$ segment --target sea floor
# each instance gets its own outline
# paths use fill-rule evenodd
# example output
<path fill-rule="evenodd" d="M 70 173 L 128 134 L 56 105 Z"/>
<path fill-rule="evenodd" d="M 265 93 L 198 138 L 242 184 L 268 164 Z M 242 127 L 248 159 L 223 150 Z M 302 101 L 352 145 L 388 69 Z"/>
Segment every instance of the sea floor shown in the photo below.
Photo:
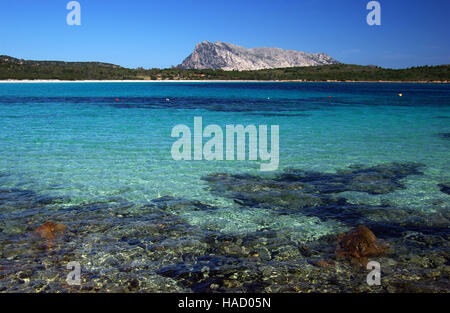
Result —
<path fill-rule="evenodd" d="M 199 201 L 165 196 L 138 206 L 121 200 L 55 209 L 62 200 L 40 196 L 30 191 L 15 189 L 0 189 L 1 220 L 0 231 L 0 290 L 6 292 L 296 292 L 449 292 L 449 209 L 440 201 L 431 204 L 432 212 L 422 213 L 411 209 L 391 207 L 387 204 L 377 205 L 350 203 L 341 193 L 347 191 L 365 192 L 369 194 L 382 194 L 404 188 L 401 180 L 410 175 L 420 175 L 421 165 L 412 163 L 392 163 L 368 168 L 360 167 L 345 170 L 337 174 L 328 174 L 291 169 L 270 178 L 251 175 L 212 174 L 203 178 L 209 183 L 211 192 L 234 200 L 237 205 L 226 208 L 215 207 Z M 366 225 L 388 248 L 387 252 L 369 259 L 381 263 L 382 286 L 369 286 L 366 282 L 368 271 L 364 265 L 350 258 L 338 258 L 336 251 L 339 235 L 358 225 Z M 254 216 L 253 227 L 240 232 L 223 231 L 220 223 L 227 215 Z M 67 229 L 53 238 L 35 236 L 36 227 L 48 221 L 66 224 Z M 82 265 L 81 286 L 69 286 L 66 281 L 69 271 L 64 265 L 74 261 Z M 289 227 L 283 227 L 284 219 Z"/>

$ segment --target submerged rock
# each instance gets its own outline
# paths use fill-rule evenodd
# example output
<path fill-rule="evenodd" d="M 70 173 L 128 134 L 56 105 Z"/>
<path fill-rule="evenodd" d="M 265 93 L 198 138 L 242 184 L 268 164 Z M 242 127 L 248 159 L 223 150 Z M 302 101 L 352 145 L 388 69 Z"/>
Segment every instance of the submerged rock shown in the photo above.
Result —
<path fill-rule="evenodd" d="M 334 198 L 328 195 L 349 191 L 365 192 L 371 194 L 386 194 L 405 187 L 400 181 L 410 175 L 419 175 L 424 174 L 418 170 L 424 165 L 416 163 L 406 163 L 391 163 L 368 167 L 354 166 L 348 169 L 339 171 L 334 174 L 312 172 L 296 169 L 288 169 L 283 173 L 272 178 L 254 176 L 250 175 L 232 175 L 221 173 L 208 175 L 202 179 L 209 183 L 212 192 L 224 196 L 237 199 L 239 201 L 261 203 L 273 202 L 281 205 L 288 202 L 296 201 L 302 206 L 313 206 L 326 204 L 330 202 L 343 201 L 343 198 Z"/>
<path fill-rule="evenodd" d="M 54 239 L 58 234 L 63 232 L 65 231 L 67 227 L 65 225 L 61 224 L 55 224 L 51 222 L 46 222 L 46 223 L 37 228 L 35 232 L 33 233 L 44 239 Z"/>
<path fill-rule="evenodd" d="M 15 189 L 0 189 L 0 205 L 3 210 L 14 211 L 21 210 L 32 209 L 63 201 L 63 199 L 57 198 L 53 198 L 36 194 L 35 192 L 29 190 Z"/>
<path fill-rule="evenodd" d="M 164 211 L 171 211 L 186 210 L 197 211 L 213 210 L 218 209 L 212 206 L 203 203 L 199 201 L 180 198 L 176 198 L 171 196 L 166 196 L 152 200 L 152 204 L 157 208 Z"/>
<path fill-rule="evenodd" d="M 442 183 L 437 186 L 440 187 L 441 192 L 445 193 L 450 195 L 450 182 L 444 182 L 446 183 Z"/>
<path fill-rule="evenodd" d="M 440 133 L 437 135 L 443 139 L 450 140 L 450 133 Z"/>
<path fill-rule="evenodd" d="M 335 253 L 338 258 L 346 258 L 364 265 L 368 263 L 367 257 L 378 256 L 382 255 L 387 252 L 388 247 L 378 242 L 376 237 L 371 230 L 364 226 L 360 225 L 339 238 L 337 246 Z"/>
<path fill-rule="evenodd" d="M 64 232 L 67 228 L 65 225 L 61 224 L 56 224 L 51 222 L 47 222 L 39 227 L 32 233 L 36 236 L 47 241 L 46 245 L 47 249 L 52 247 L 54 243 L 54 239 L 59 235 Z"/>
<path fill-rule="evenodd" d="M 386 194 L 405 187 L 400 181 L 410 175 L 420 175 L 424 174 L 419 169 L 424 165 L 417 163 L 410 162 L 400 163 L 395 162 L 393 163 L 383 164 L 371 167 L 353 166 L 346 170 L 339 171 L 335 174 L 331 174 L 305 171 L 293 169 L 288 169 L 281 175 L 279 179 L 285 181 L 294 181 L 312 185 L 318 192 L 327 194 L 334 193 L 338 193 L 346 191 L 352 191 L 365 192 L 369 194 Z"/>
<path fill-rule="evenodd" d="M 334 263 L 333 261 L 324 260 L 321 260 L 314 262 L 315 265 L 319 267 L 329 267 L 335 264 Z"/>
<path fill-rule="evenodd" d="M 258 176 L 246 174 L 237 175 L 225 174 L 212 174 L 202 178 L 209 183 L 211 193 L 232 199 L 241 206 L 274 210 L 282 214 L 301 214 L 313 217 L 317 217 L 324 221 L 330 220 L 336 220 L 351 227 L 364 224 L 370 227 L 388 224 L 392 224 L 389 229 L 398 236 L 402 233 L 405 225 L 398 224 L 414 213 L 408 210 L 380 206 L 353 204 L 348 202 L 346 198 L 341 196 L 341 192 L 352 191 L 365 192 L 371 194 L 385 194 L 405 187 L 400 181 L 410 175 L 420 175 L 421 164 L 405 162 L 384 164 L 371 167 L 355 166 L 331 174 L 327 173 L 311 172 L 294 169 L 288 169 L 283 173 L 272 176 Z"/>

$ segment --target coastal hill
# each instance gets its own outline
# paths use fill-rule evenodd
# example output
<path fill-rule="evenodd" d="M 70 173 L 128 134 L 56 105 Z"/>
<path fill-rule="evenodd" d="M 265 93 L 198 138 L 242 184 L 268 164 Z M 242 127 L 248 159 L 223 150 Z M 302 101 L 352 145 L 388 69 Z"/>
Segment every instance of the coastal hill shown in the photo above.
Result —
<path fill-rule="evenodd" d="M 121 68 L 120 66 L 112 64 L 99 62 L 75 62 L 53 61 L 38 61 L 18 59 L 16 58 L 4 55 L 0 55 L 0 64 L 23 65 L 36 66 L 34 67 L 43 66 L 92 66 L 96 67 L 115 68 Z"/>
<path fill-rule="evenodd" d="M 317 53 L 315 54 L 292 50 L 285 50 L 278 48 L 258 48 L 248 49 L 244 47 L 224 42 L 217 42 L 213 43 L 204 41 L 197 44 L 192 54 L 187 57 L 178 67 L 181 69 L 220 69 L 228 71 L 233 70 L 243 71 L 267 69 L 295 67 L 316 66 L 320 65 L 335 64 L 340 63 L 324 53 Z"/>
<path fill-rule="evenodd" d="M 53 61 L 44 61 L 24 60 L 4 55 L 0 55 L 0 79 L 59 79 L 64 80 L 93 79 L 114 79 L 121 80 L 125 72 L 129 72 L 129 70 L 113 64 L 98 62 L 75 62 Z"/>
<path fill-rule="evenodd" d="M 264 80 L 320 81 L 412 81 L 417 82 L 450 81 L 450 65 L 413 67 L 406 69 L 387 69 L 375 66 L 365 66 L 345 64 L 334 64 L 314 66 L 295 67 L 246 71 L 225 71 L 221 69 L 181 69 L 177 68 L 163 69 L 131 69 L 112 64 L 97 62 L 71 62 L 49 61 L 28 61 L 6 56 L 0 56 L 0 80 L 128 80 Z"/>

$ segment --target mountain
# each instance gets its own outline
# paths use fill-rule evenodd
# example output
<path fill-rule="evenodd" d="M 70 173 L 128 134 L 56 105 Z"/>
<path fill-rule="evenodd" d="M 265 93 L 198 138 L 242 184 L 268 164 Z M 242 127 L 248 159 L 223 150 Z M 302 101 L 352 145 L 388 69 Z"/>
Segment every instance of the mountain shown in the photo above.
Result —
<path fill-rule="evenodd" d="M 234 70 L 254 70 L 280 68 L 326 65 L 340 63 L 324 53 L 317 53 L 315 54 L 292 50 L 284 50 L 280 48 L 256 48 L 250 49 L 232 44 L 223 42 L 217 42 L 213 43 L 204 41 L 197 44 L 192 54 L 187 57 L 178 67 L 181 69 L 211 69 Z"/>

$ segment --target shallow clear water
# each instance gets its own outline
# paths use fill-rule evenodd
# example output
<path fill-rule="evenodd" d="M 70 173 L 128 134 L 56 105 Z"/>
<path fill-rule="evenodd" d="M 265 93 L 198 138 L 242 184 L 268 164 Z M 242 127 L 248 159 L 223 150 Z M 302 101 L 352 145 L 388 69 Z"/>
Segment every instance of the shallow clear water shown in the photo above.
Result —
<path fill-rule="evenodd" d="M 212 192 L 203 177 L 215 173 L 249 173 L 268 176 L 259 172 L 260 161 L 173 161 L 170 150 L 175 139 L 170 137 L 172 128 L 178 124 L 186 124 L 193 130 L 194 116 L 203 116 L 203 125 L 216 124 L 224 129 L 227 124 L 280 125 L 280 172 L 289 167 L 323 173 L 332 173 L 358 163 L 367 167 L 394 162 L 415 162 L 423 164 L 422 175 L 412 175 L 401 180 L 405 187 L 381 195 L 348 190 L 340 194 L 351 203 L 413 209 L 425 214 L 436 213 L 436 201 L 444 208 L 450 207 L 450 196 L 440 190 L 439 184 L 450 181 L 450 142 L 446 136 L 450 131 L 450 86 L 442 84 L 367 84 L 311 83 L 67 83 L 43 84 L 0 84 L 0 188 L 32 191 L 41 197 L 58 198 L 57 202 L 39 208 L 53 212 L 78 205 L 101 202 L 143 205 L 163 196 L 197 200 L 220 208 L 213 211 L 181 209 L 176 213 L 194 227 L 230 234 L 255 232 L 265 228 L 286 232 L 297 241 L 305 242 L 348 229 L 338 220 L 322 220 L 317 217 L 299 214 L 281 215 L 262 208 L 237 208 L 234 199 Z"/>

